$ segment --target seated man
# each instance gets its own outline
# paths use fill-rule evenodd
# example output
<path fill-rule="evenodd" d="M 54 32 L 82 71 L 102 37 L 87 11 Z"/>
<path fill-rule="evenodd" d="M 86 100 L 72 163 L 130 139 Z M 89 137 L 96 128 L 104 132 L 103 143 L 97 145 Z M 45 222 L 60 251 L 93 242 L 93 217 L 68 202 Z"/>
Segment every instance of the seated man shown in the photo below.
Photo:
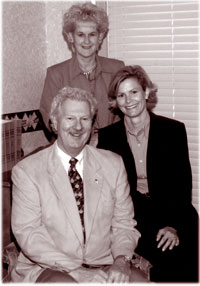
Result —
<path fill-rule="evenodd" d="M 136 252 L 149 260 L 153 266 L 150 271 L 150 277 L 151 281 L 168 282 L 198 282 L 198 215 L 191 203 L 192 180 L 187 141 L 187 137 L 185 127 L 183 123 L 175 120 L 154 114 L 148 110 L 146 100 L 155 98 L 157 88 L 151 81 L 147 74 L 141 66 L 127 66 L 119 70 L 115 75 L 111 81 L 109 94 L 110 105 L 113 110 L 121 112 L 122 120 L 114 124 L 99 130 L 99 141 L 97 146 L 100 148 L 110 150 L 122 156 L 127 172 L 133 200 L 135 212 L 135 218 L 137 222 L 137 229 L 140 231 L 141 235 Z"/>
<path fill-rule="evenodd" d="M 111 283 L 140 281 L 147 282 L 147 277 L 142 272 L 131 265 L 130 260 L 134 253 L 140 234 L 135 228 L 134 211 L 133 204 L 129 192 L 129 186 L 123 162 L 120 156 L 109 151 L 97 149 L 86 144 L 91 134 L 92 123 L 96 110 L 96 101 L 91 93 L 77 88 L 64 87 L 53 100 L 50 115 L 57 138 L 53 145 L 24 159 L 15 166 L 12 171 L 13 189 L 12 222 L 13 232 L 21 249 L 16 266 L 11 274 L 12 282 L 106 282 Z"/>

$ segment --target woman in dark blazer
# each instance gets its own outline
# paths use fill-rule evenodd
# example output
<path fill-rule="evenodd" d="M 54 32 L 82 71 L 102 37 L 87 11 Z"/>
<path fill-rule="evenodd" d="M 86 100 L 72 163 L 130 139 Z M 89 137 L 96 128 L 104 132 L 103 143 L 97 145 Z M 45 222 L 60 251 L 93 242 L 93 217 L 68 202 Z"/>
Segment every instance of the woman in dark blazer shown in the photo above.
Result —
<path fill-rule="evenodd" d="M 153 266 L 151 270 L 151 281 L 170 282 L 197 282 L 198 278 L 198 215 L 191 203 L 192 179 L 191 169 L 188 150 L 186 130 L 184 124 L 178 121 L 154 114 L 148 111 L 146 101 L 150 96 L 151 100 L 156 94 L 157 88 L 151 81 L 145 71 L 139 66 L 127 66 L 118 71 L 115 75 L 110 85 L 109 97 L 111 109 L 120 111 L 122 118 L 119 122 L 99 130 L 98 145 L 96 147 L 113 151 L 122 156 L 126 169 L 131 189 L 131 193 L 134 204 L 135 212 L 135 217 L 138 223 L 138 228 L 142 235 L 138 247 L 136 251 L 150 261 Z M 143 148 L 141 153 L 139 148 Z"/>

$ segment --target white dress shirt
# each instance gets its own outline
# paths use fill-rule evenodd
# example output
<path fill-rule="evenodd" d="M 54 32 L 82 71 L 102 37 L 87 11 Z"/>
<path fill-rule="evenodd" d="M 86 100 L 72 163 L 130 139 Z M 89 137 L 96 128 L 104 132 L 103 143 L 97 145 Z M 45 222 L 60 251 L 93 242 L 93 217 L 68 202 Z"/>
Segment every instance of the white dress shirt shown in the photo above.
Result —
<path fill-rule="evenodd" d="M 65 152 L 61 150 L 57 143 L 56 141 L 56 146 L 58 154 L 59 157 L 68 175 L 68 171 L 70 166 L 69 162 L 72 157 L 65 153 Z M 76 164 L 76 168 L 81 177 L 83 178 L 83 150 L 75 157 L 72 158 L 75 158 L 79 161 Z"/>

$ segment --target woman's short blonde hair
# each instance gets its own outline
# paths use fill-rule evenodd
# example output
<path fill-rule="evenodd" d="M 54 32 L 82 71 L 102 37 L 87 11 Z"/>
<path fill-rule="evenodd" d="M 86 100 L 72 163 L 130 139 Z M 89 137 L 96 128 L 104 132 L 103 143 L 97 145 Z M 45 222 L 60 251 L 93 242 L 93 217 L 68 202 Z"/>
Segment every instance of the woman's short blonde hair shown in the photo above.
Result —
<path fill-rule="evenodd" d="M 136 78 L 141 86 L 147 97 L 147 102 L 151 103 L 152 102 L 156 101 L 156 94 L 158 89 L 156 85 L 151 81 L 148 75 L 144 69 L 140 66 L 139 65 L 135 65 L 133 66 L 126 66 L 117 71 L 112 79 L 111 83 L 110 81 L 108 96 L 110 108 L 113 111 L 117 110 L 118 108 L 116 99 L 119 87 L 121 83 L 125 80 L 129 78 Z"/>
<path fill-rule="evenodd" d="M 108 17 L 105 11 L 101 8 L 96 5 L 95 5 L 90 2 L 86 2 L 82 4 L 76 4 L 72 5 L 70 9 L 64 14 L 63 19 L 63 24 L 62 33 L 64 38 L 67 43 L 68 47 L 71 51 L 73 51 L 72 44 L 69 40 L 67 35 L 71 32 L 72 33 L 75 31 L 76 27 L 76 22 L 79 21 L 87 21 L 95 23 L 97 26 L 97 31 L 103 35 L 102 38 L 102 43 L 103 41 L 107 35 L 109 28 L 109 24 Z"/>

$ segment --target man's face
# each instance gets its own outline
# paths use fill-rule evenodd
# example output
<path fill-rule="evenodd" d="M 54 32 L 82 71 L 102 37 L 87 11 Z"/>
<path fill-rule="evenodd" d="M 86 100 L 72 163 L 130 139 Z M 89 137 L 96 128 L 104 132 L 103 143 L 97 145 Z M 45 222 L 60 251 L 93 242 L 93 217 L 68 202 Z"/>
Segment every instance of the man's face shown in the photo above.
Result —
<path fill-rule="evenodd" d="M 131 118 L 143 116 L 141 115 L 146 112 L 146 104 L 145 93 L 142 88 L 142 86 L 141 86 L 136 78 L 128 78 L 123 81 L 119 86 L 116 99 L 118 107 L 124 114 L 126 116 Z"/>
<path fill-rule="evenodd" d="M 77 156 L 81 151 L 84 147 L 88 140 L 91 132 L 92 124 L 92 118 L 89 103 L 84 101 L 79 101 L 68 99 L 64 101 L 64 102 L 60 108 L 56 121 L 57 130 L 58 134 L 58 146 L 65 152 L 69 155 L 73 157 Z"/>
<path fill-rule="evenodd" d="M 90 57 L 96 54 L 97 51 L 99 46 L 99 39 L 100 35 L 98 31 L 97 32 L 97 27 L 95 23 L 91 22 L 78 21 L 76 24 L 76 28 L 74 32 L 75 33 L 70 33 L 70 35 L 73 41 L 74 46 L 77 56 L 86 57 Z"/>

